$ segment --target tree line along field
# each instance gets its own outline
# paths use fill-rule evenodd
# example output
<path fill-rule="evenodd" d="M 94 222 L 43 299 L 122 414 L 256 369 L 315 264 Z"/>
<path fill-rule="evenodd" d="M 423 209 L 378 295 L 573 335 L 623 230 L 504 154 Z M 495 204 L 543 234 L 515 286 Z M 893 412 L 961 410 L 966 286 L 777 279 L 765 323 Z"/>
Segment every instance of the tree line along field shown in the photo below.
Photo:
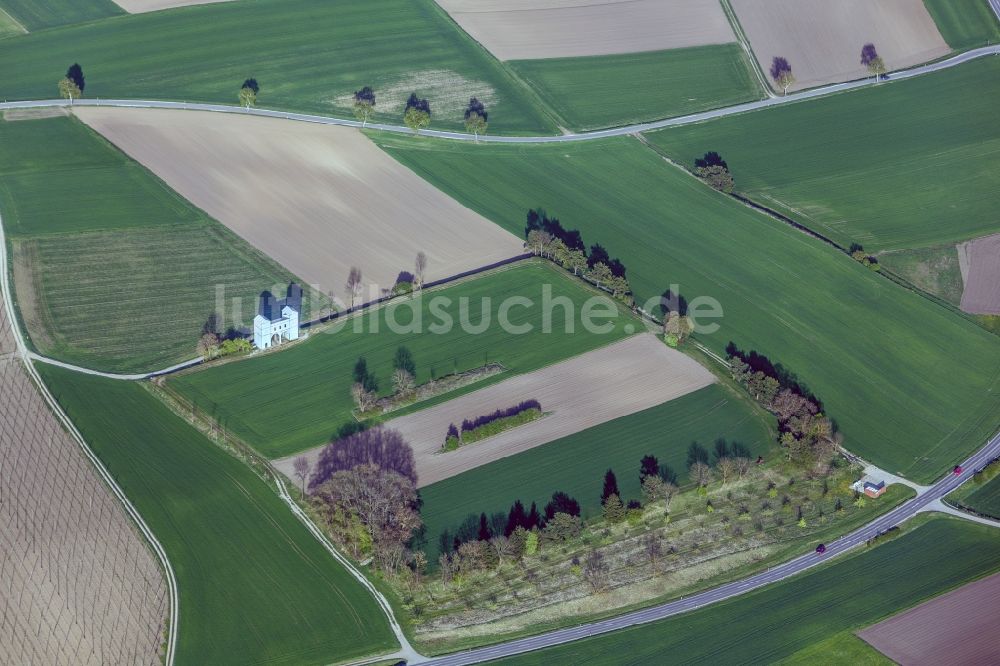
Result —
<path fill-rule="evenodd" d="M 466 205 L 515 233 L 522 233 L 525 210 L 542 205 L 567 228 L 580 230 L 586 243 L 599 242 L 627 265 L 629 282 L 641 303 L 675 285 L 689 301 L 701 295 L 717 299 L 725 312 L 716 332 L 697 337 L 719 354 L 731 340 L 744 350 L 754 349 L 791 370 L 815 393 L 846 436 L 845 446 L 889 470 L 927 482 L 978 446 L 995 427 L 1000 350 L 993 335 L 910 291 L 897 286 L 839 252 L 782 223 L 748 209 L 672 166 L 632 137 L 567 145 L 519 146 L 465 146 L 447 142 L 380 136 L 375 140 L 399 160 Z"/>
<path fill-rule="evenodd" d="M 377 95 L 374 121 L 402 121 L 402 103 L 412 91 L 430 100 L 433 127 L 461 127 L 462 113 L 470 97 L 476 96 L 487 104 L 492 132 L 548 133 L 556 130 L 529 92 L 445 16 L 432 0 L 382 0 L 375 4 L 361 0 L 264 0 L 244 3 L 224 3 L 127 16 L 76 26 L 67 26 L 0 42 L 0 60 L 22 64 L 0 73 L 0 90 L 7 99 L 50 99 L 56 96 L 56 83 L 73 61 L 83 65 L 88 97 L 161 99 L 236 104 L 240 85 L 248 77 L 255 77 L 261 87 L 256 101 L 261 106 L 342 116 L 351 115 L 350 94 L 369 85 Z M 390 96 L 397 98 L 399 108 L 387 108 Z"/>
<path fill-rule="evenodd" d="M 295 277 L 165 187 L 163 183 L 72 117 L 0 122 L 0 141 L 5 147 L 5 161 L 0 167 L 0 210 L 10 243 L 17 305 L 36 351 L 65 361 L 109 371 L 150 371 L 195 357 L 195 345 L 209 316 L 216 311 L 217 286 L 223 288 L 227 307 L 238 297 L 244 306 L 244 325 L 250 324 L 260 291 L 292 281 Z"/>
<path fill-rule="evenodd" d="M 787 106 L 647 134 L 648 139 L 680 164 L 692 169 L 694 160 L 708 151 L 718 151 L 731 169 L 738 191 L 847 247 L 857 241 L 869 252 L 952 243 L 997 231 L 999 227 L 995 214 L 995 193 L 1000 187 L 1000 134 L 992 118 L 1000 92 L 1000 63 L 993 57 L 979 59 L 949 70 Z"/>
<path fill-rule="evenodd" d="M 552 333 L 542 333 L 542 285 L 551 285 L 553 298 L 569 297 L 578 308 L 596 293 L 547 263 L 529 262 L 438 290 L 425 291 L 421 300 L 400 300 L 346 321 L 337 332 L 318 330 L 305 342 L 285 351 L 182 374 L 168 381 L 168 386 L 269 458 L 282 457 L 326 442 L 341 426 L 353 421 L 352 368 L 361 355 L 378 380 L 381 395 L 391 394 L 392 359 L 400 345 L 409 348 L 416 362 L 416 384 L 454 372 L 460 372 L 492 363 L 501 363 L 507 371 L 465 388 L 470 390 L 568 358 L 624 337 L 626 325 L 636 330 L 641 324 L 622 307 L 610 333 L 587 333 L 576 319 L 576 333 L 566 333 L 564 308 L 556 307 L 552 315 Z M 515 325 L 530 324 L 534 330 L 521 336 L 507 333 L 498 324 L 498 309 L 504 298 L 515 296 L 528 297 L 534 305 L 510 309 L 510 322 Z M 429 300 L 441 295 L 452 300 L 441 309 L 453 318 L 454 326 L 442 335 L 429 332 L 429 325 L 439 321 L 429 312 Z M 462 331 L 459 308 L 464 298 L 468 298 L 467 322 L 478 324 L 489 315 L 489 327 L 479 335 Z M 405 327 L 412 323 L 415 311 L 420 313 L 423 333 L 396 333 L 388 326 L 389 319 Z M 483 306 L 483 298 L 493 299 L 486 311 Z M 455 397 L 455 392 L 438 397 L 443 400 Z"/>
<path fill-rule="evenodd" d="M 515 500 L 520 499 L 527 509 L 535 501 L 540 512 L 556 490 L 566 492 L 580 502 L 582 518 L 600 515 L 604 471 L 610 467 L 615 471 L 623 500 L 640 498 L 639 463 L 644 455 L 654 455 L 678 474 L 678 484 L 687 482 L 686 454 L 691 443 L 697 441 L 709 450 L 717 438 L 742 443 L 756 456 L 768 453 L 771 440 L 768 421 L 744 400 L 725 387 L 713 385 L 640 412 L 613 420 L 508 458 L 500 459 L 421 489 L 421 516 L 426 528 L 426 550 L 429 562 L 437 562 L 439 535 L 446 529 L 453 532 L 468 514 L 507 512 Z"/>
<path fill-rule="evenodd" d="M 0 12 L 5 12 L 31 32 L 52 27 L 91 21 L 125 13 L 111 0 L 3 0 L 0 4 Z"/>
<path fill-rule="evenodd" d="M 501 660 L 496 663 L 513 665 L 583 663 L 611 666 L 653 663 L 669 655 L 669 661 L 680 663 L 772 663 L 797 654 L 839 632 L 860 628 L 962 584 L 1000 569 L 1000 531 L 954 518 L 936 516 L 898 538 L 791 579 L 709 607 L 661 621 Z"/>
<path fill-rule="evenodd" d="M 507 64 L 536 91 L 570 128 L 584 130 L 637 123 L 731 105 L 761 98 L 762 93 L 743 50 L 737 43 L 615 55 L 511 61 Z"/>
<path fill-rule="evenodd" d="M 1000 23 L 987 2 L 976 0 L 924 0 L 925 6 L 937 25 L 942 36 L 952 49 L 959 51 L 997 43 L 1000 38 Z"/>
<path fill-rule="evenodd" d="M 291 514 L 274 491 L 243 463 L 224 452 L 174 414 L 142 385 L 84 375 L 51 366 L 40 366 L 46 384 L 160 540 L 176 574 L 179 591 L 178 663 L 227 663 L 324 664 L 394 649 L 395 641 L 380 606 Z"/>

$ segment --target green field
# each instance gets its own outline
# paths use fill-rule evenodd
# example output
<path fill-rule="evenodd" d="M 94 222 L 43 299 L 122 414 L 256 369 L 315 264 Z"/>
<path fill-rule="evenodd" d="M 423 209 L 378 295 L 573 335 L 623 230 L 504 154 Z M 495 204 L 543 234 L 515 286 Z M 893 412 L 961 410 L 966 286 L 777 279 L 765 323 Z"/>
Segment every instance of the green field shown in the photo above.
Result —
<path fill-rule="evenodd" d="M 848 629 L 858 629 L 1000 568 L 1000 531 L 952 518 L 937 517 L 898 539 L 790 580 L 741 597 L 669 619 L 496 662 L 500 664 L 553 665 L 586 663 L 594 666 L 660 663 L 666 657 L 672 663 L 774 663 Z M 830 654 L 818 661 L 829 663 Z"/>
<path fill-rule="evenodd" d="M 818 395 L 846 435 L 845 446 L 888 469 L 927 482 L 979 446 L 996 428 L 1000 399 L 1000 346 L 995 336 L 918 295 L 897 286 L 840 253 L 790 227 L 751 210 L 701 184 L 631 138 L 562 145 L 524 146 L 480 146 L 382 136 L 375 138 L 392 155 L 467 206 L 520 235 L 526 210 L 542 205 L 568 228 L 579 228 L 586 243 L 600 242 L 627 266 L 630 282 L 640 300 L 657 297 L 674 283 L 689 301 L 701 295 L 717 299 L 725 311 L 717 332 L 697 337 L 720 354 L 731 340 L 744 349 L 754 349 L 787 366 Z"/>
<path fill-rule="evenodd" d="M 0 203 L 8 236 L 20 237 L 138 228 L 155 228 L 168 225 L 204 223 L 210 219 L 167 187 L 157 178 L 82 123 L 70 116 L 41 119 L 0 122 Z"/>
<path fill-rule="evenodd" d="M 965 504 L 979 512 L 996 518 L 1000 521 L 1000 477 L 996 477 L 981 487 L 977 489 L 966 498 Z"/>
<path fill-rule="evenodd" d="M 294 280 L 292 275 L 171 191 L 163 183 L 73 118 L 57 118 L 0 123 L 0 210 L 9 238 L 18 308 L 32 343 L 39 352 L 67 362 L 109 371 L 127 372 L 150 371 L 194 357 L 203 326 L 217 307 L 220 286 L 226 309 L 224 325 L 250 325 L 259 292 Z M 234 298 L 242 299 L 242 321 L 233 320 Z"/>
<path fill-rule="evenodd" d="M 985 0 L 924 0 L 924 3 L 946 42 L 955 50 L 965 50 L 990 44 L 996 44 L 1000 39 L 1000 26 L 995 15 Z"/>
<path fill-rule="evenodd" d="M 1000 130 L 992 118 L 1000 91 L 1000 59 L 987 57 L 945 71 L 805 102 L 652 133 L 647 138 L 684 166 L 692 168 L 694 160 L 710 150 L 719 152 L 729 165 L 739 191 L 847 247 L 853 242 L 862 243 L 868 252 L 945 244 L 988 234 L 1000 229 L 995 211 L 996 193 L 1000 188 Z"/>
<path fill-rule="evenodd" d="M 49 366 L 38 367 L 50 389 L 160 541 L 176 574 L 180 598 L 177 662 L 183 664 L 325 664 L 393 649 L 396 643 L 380 608 L 363 587 L 350 576 L 292 514 L 271 487 L 168 410 L 160 401 L 138 384 L 92 377 Z"/>
<path fill-rule="evenodd" d="M 533 501 L 542 509 L 556 490 L 564 491 L 579 500 L 584 518 L 599 513 L 604 471 L 610 467 L 615 470 L 623 499 L 641 499 L 639 480 L 639 462 L 644 455 L 651 454 L 678 473 L 680 482 L 686 481 L 686 449 L 695 440 L 710 450 L 716 438 L 743 443 L 756 455 L 766 453 L 771 445 L 771 434 L 763 417 L 725 387 L 714 385 L 638 413 L 614 420 L 510 457 L 501 459 L 421 489 L 421 514 L 426 528 L 428 559 L 436 563 L 438 538 L 443 530 L 456 528 L 468 514 L 506 512 L 517 498 L 528 508 Z"/>
<path fill-rule="evenodd" d="M 760 99 L 761 93 L 741 47 L 734 43 L 620 55 L 512 61 L 507 64 L 533 87 L 570 128 L 580 130 L 632 124 Z"/>
<path fill-rule="evenodd" d="M 459 128 L 464 106 L 473 95 L 487 103 L 491 132 L 552 133 L 555 125 L 539 109 L 535 97 L 464 33 L 430 0 L 381 0 L 375 3 L 358 0 L 256 0 L 249 2 L 211 4 L 169 11 L 127 16 L 80 26 L 70 26 L 0 42 L 0 62 L 18 62 L 19 67 L 0 69 L 0 90 L 7 99 L 49 99 L 56 94 L 56 83 L 72 61 L 81 63 L 87 78 L 86 96 L 201 101 L 236 104 L 239 87 L 247 77 L 256 77 L 260 86 L 258 106 L 345 116 L 351 115 L 350 94 L 368 84 L 377 94 L 376 119 L 400 123 L 404 99 L 413 91 L 430 100 L 433 127 Z M 399 108 L 391 108 L 390 97 L 396 98 Z"/>
<path fill-rule="evenodd" d="M 575 334 L 565 333 L 565 309 L 553 309 L 551 334 L 542 333 L 542 284 L 551 284 L 553 297 L 569 297 L 579 306 L 594 293 L 578 281 L 546 263 L 533 261 L 437 291 L 425 291 L 423 301 L 398 301 L 345 324 L 342 331 L 315 331 L 308 341 L 292 349 L 186 374 L 170 380 L 168 384 L 268 457 L 280 457 L 326 442 L 341 425 L 352 420 L 352 369 L 359 356 L 365 356 L 369 369 L 377 375 L 382 395 L 391 393 L 392 358 L 399 346 L 406 345 L 415 357 L 418 384 L 435 377 L 500 361 L 508 371 L 492 378 L 496 381 L 576 355 L 624 337 L 623 327 L 639 324 L 622 310 L 611 332 L 601 334 L 584 332 L 577 318 Z M 516 295 L 533 299 L 533 306 L 512 308 L 509 321 L 515 325 L 530 324 L 534 330 L 521 336 L 507 333 L 496 323 L 503 298 Z M 452 300 L 442 308 L 456 324 L 446 333 L 433 334 L 429 327 L 440 319 L 429 311 L 430 300 L 440 295 Z M 488 316 L 491 326 L 480 334 L 466 333 L 460 325 L 459 308 L 467 297 L 467 323 L 478 324 Z M 387 324 L 389 318 L 406 327 L 413 322 L 414 312 L 419 312 L 424 333 L 394 333 Z M 364 322 L 360 332 L 355 330 L 355 321 Z M 373 332 L 372 321 L 377 322 L 378 332 Z"/>
<path fill-rule="evenodd" d="M 1000 476 L 995 476 L 981 485 L 973 483 L 968 484 L 956 493 L 960 498 L 960 504 L 981 514 L 993 517 L 1000 521 Z"/>
<path fill-rule="evenodd" d="M 0 9 L 8 13 L 27 29 L 32 32 L 51 27 L 85 22 L 107 17 L 124 14 L 123 10 L 111 0 L 0 0 Z"/>

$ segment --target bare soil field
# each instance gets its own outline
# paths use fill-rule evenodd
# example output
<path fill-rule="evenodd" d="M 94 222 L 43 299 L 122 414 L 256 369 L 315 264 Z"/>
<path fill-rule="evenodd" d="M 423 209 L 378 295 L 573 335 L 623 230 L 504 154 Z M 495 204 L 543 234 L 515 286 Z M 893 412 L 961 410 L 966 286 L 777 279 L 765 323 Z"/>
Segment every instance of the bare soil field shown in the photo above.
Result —
<path fill-rule="evenodd" d="M 735 36 L 719 2 L 700 0 L 437 0 L 439 5 L 469 34 L 500 60 L 513 60 L 602 55 L 629 53 L 733 42 Z"/>
<path fill-rule="evenodd" d="M 73 440 L 60 426 L 17 359 L 10 356 L 0 356 L 0 567 L 0 664 L 161 664 L 160 650 L 168 604 L 166 585 L 158 563 L 121 508 Z M 14 348 L 4 312 L 0 307 L 0 352 Z"/>
<path fill-rule="evenodd" d="M 416 254 L 421 250 L 428 256 L 427 280 L 445 277 L 521 254 L 523 247 L 521 240 L 443 194 L 375 146 L 358 130 L 262 118 L 175 110 L 94 108 L 77 109 L 77 116 L 154 173 L 177 192 L 308 283 L 345 300 L 344 285 L 352 265 L 361 268 L 366 286 L 364 301 L 393 286 L 399 271 L 413 271 Z"/>
<path fill-rule="evenodd" d="M 228 2 L 234 0 L 113 0 L 116 4 L 127 12 L 133 14 L 150 12 L 179 7 L 195 5 L 212 4 L 220 2 Z"/>
<path fill-rule="evenodd" d="M 1000 637 L 997 633 L 997 626 L 1000 621 L 1000 574 L 995 574 L 928 601 L 910 610 L 892 617 L 859 632 L 858 636 L 901 666 L 913 666 L 945 664 L 1000 664 Z"/>
<path fill-rule="evenodd" d="M 977 314 L 1000 314 L 1000 234 L 994 234 L 958 245 L 959 262 L 964 284 L 961 301 L 961 309 L 966 312 Z"/>
<path fill-rule="evenodd" d="M 866 68 L 860 64 L 861 49 L 867 43 L 873 43 L 890 71 L 932 60 L 951 52 L 921 0 L 836 0 L 730 0 L 762 70 L 768 71 L 775 56 L 787 57 L 796 80 L 790 91 L 869 76 Z"/>
<path fill-rule="evenodd" d="M 414 449 L 419 486 L 423 487 L 501 458 L 513 455 L 622 416 L 638 412 L 702 388 L 714 382 L 713 375 L 692 359 L 666 346 L 651 334 L 640 334 L 533 372 L 524 374 L 424 410 L 388 421 L 386 426 L 400 431 Z M 547 416 L 445 454 L 441 450 L 449 424 L 477 417 L 531 398 L 538 399 Z M 292 479 L 294 456 L 274 461 L 279 470 Z M 322 447 L 317 447 L 303 454 L 314 464 Z"/>

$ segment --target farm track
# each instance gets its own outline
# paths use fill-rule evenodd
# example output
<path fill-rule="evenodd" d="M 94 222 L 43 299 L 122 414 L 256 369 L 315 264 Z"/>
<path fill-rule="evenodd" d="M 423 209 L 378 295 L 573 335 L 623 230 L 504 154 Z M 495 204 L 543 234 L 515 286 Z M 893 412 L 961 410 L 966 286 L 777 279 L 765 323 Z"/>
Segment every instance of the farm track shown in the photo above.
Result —
<path fill-rule="evenodd" d="M 875 85 L 870 79 L 862 79 L 812 89 L 796 93 L 668 119 L 588 132 L 545 136 L 485 135 L 477 137 L 466 133 L 426 129 L 419 133 L 424 136 L 473 142 L 508 143 L 557 143 L 593 140 L 691 124 L 709 120 L 812 99 Z M 206 103 L 146 100 L 110 99 L 82 99 L 72 102 L 62 99 L 6 102 L 0 103 L 0 110 L 79 106 L 106 106 L 132 108 L 180 109 L 223 113 L 244 114 L 306 122 L 362 128 L 362 123 L 354 120 L 309 114 Z M 892 73 L 889 80 L 878 84 L 883 85 L 947 69 L 986 56 L 1000 54 L 1000 45 L 992 45 L 967 51 L 943 60 Z M 370 123 L 364 126 L 368 129 L 397 133 L 414 134 L 409 128 L 397 125 Z"/>
<path fill-rule="evenodd" d="M 1000 436 L 999 432 L 963 463 L 961 473 L 948 475 L 931 486 L 922 494 L 881 517 L 830 544 L 823 557 L 808 553 L 761 573 L 689 597 L 608 619 L 437 658 L 425 659 L 414 653 L 410 662 L 451 666 L 478 663 L 558 645 L 662 619 L 731 598 L 793 576 L 851 550 L 922 511 L 933 510 L 938 501 L 970 478 L 975 471 L 1000 455 Z M 178 367 L 144 375 L 116 375 L 63 364 L 28 351 L 18 329 L 7 281 L 6 247 L 0 223 L 0 288 L 25 365 L 55 413 L 77 440 L 102 477 L 115 493 L 153 547 L 167 572 L 171 602 L 170 628 L 165 663 L 173 663 L 178 612 L 176 582 L 165 553 L 138 513 L 56 403 L 32 367 L 31 360 L 59 365 L 68 369 L 116 379 L 144 379 L 178 369 Z M 465 133 L 427 130 L 421 134 L 438 138 L 504 143 L 543 143 L 593 140 L 694 123 L 820 97 L 872 85 L 870 81 L 862 80 L 826 86 L 793 94 L 675 118 L 585 133 L 535 137 L 499 136 L 474 137 Z M 357 121 L 322 116 L 209 104 L 178 102 L 129 100 L 78 100 L 77 105 L 180 109 L 254 115 L 325 124 L 362 127 Z M 1000 46 L 988 46 L 966 52 L 941 61 L 894 73 L 889 83 L 946 69 L 984 56 L 1000 54 Z M 71 106 L 65 99 L 0 103 L 0 110 Z M 409 134 L 412 130 L 396 125 L 371 124 L 370 129 Z M 1000 17 L 1000 0 L 990 0 L 991 9 Z M 201 362 L 196 359 L 181 365 L 185 367 Z"/>

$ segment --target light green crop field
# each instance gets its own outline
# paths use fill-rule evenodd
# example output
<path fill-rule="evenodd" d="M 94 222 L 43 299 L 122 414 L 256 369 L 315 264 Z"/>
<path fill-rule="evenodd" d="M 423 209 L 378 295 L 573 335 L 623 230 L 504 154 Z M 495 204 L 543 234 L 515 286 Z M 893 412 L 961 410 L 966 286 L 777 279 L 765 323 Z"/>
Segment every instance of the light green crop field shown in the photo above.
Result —
<path fill-rule="evenodd" d="M 461 127 L 464 106 L 473 95 L 487 104 L 492 132 L 552 133 L 555 126 L 539 108 L 533 94 L 456 26 L 432 0 L 381 0 L 377 4 L 360 0 L 257 0 L 250 2 L 212 4 L 123 17 L 81 26 L 70 26 L 0 42 L 0 62 L 19 62 L 19 67 L 0 70 L 0 90 L 7 99 L 48 99 L 57 95 L 56 83 L 71 63 L 80 62 L 87 78 L 87 97 L 161 99 L 236 104 L 239 88 L 247 77 L 256 77 L 260 86 L 258 106 L 345 116 L 351 116 L 350 94 L 368 84 L 377 94 L 375 119 L 401 123 L 404 101 L 412 91 L 430 100 L 433 127 Z"/>
<path fill-rule="evenodd" d="M 495 662 L 499 664 L 536 665 L 586 664 L 623 666 L 656 663 L 668 655 L 672 663 L 775 663 L 847 629 L 859 629 L 1000 568 L 1000 531 L 953 518 L 936 517 L 908 534 L 829 565 L 740 597 L 669 619 Z M 829 654 L 819 661 L 829 661 Z"/>
<path fill-rule="evenodd" d="M 693 168 L 694 159 L 709 151 L 719 151 L 734 175 L 737 190 L 847 247 L 856 241 L 868 251 L 922 247 L 960 241 L 998 231 L 1000 224 L 995 212 L 996 192 L 1000 190 L 1000 131 L 993 117 L 1000 92 L 1000 59 L 987 57 L 945 71 L 796 104 L 648 134 L 647 138 L 685 167 Z"/>
<path fill-rule="evenodd" d="M 394 649 L 395 641 L 383 612 L 372 597 L 297 520 L 267 484 L 171 412 L 141 385 L 88 376 L 49 366 L 39 366 L 45 382 L 160 541 L 175 572 L 179 591 L 178 664 L 325 664 Z"/>
<path fill-rule="evenodd" d="M 0 9 L 8 13 L 27 29 L 32 32 L 51 27 L 85 22 L 107 17 L 124 14 L 123 10 L 111 0 L 0 0 Z M 64 71 L 73 62 L 68 62 L 62 67 Z"/>
<path fill-rule="evenodd" d="M 997 44 L 1000 39 L 1000 24 L 987 3 L 980 0 L 924 0 L 924 3 L 946 42 L 955 50 L 965 50 L 990 44 Z"/>
<path fill-rule="evenodd" d="M 127 372 L 152 371 L 196 356 L 196 344 L 209 317 L 219 311 L 220 292 L 229 318 L 234 297 L 242 300 L 245 322 L 224 321 L 225 325 L 250 323 L 260 292 L 294 280 L 292 275 L 174 193 L 160 181 L 72 117 L 0 122 L 0 212 L 9 237 L 18 311 L 38 352 L 65 361 L 108 371 Z"/>
<path fill-rule="evenodd" d="M 823 664 L 849 664 L 853 666 L 894 666 L 894 662 L 859 638 L 852 631 L 847 630 L 808 646 L 775 663 L 781 666 L 811 666 L 818 663 Z"/>
<path fill-rule="evenodd" d="M 754 455 L 765 454 L 771 446 L 770 426 L 759 413 L 725 387 L 714 385 L 638 413 L 614 420 L 508 458 L 504 458 L 421 489 L 421 514 L 426 530 L 429 561 L 437 562 L 438 535 L 445 529 L 454 530 L 468 514 L 506 512 L 515 500 L 520 499 L 527 509 L 535 501 L 540 512 L 555 491 L 564 491 L 579 501 L 584 518 L 599 513 L 604 471 L 610 467 L 615 471 L 623 499 L 641 499 L 639 467 L 642 456 L 654 455 L 678 474 L 681 483 L 686 481 L 686 456 L 689 445 L 696 440 L 710 451 L 717 438 L 743 443 Z"/>
<path fill-rule="evenodd" d="M 169 385 L 268 457 L 280 457 L 327 442 L 340 426 L 352 420 L 352 368 L 359 357 L 365 356 L 369 370 L 377 375 L 381 395 L 391 394 L 392 359 L 399 346 L 406 346 L 415 357 L 417 384 L 456 371 L 463 371 L 494 362 L 502 363 L 508 371 L 492 378 L 497 381 L 565 359 L 625 337 L 626 326 L 636 331 L 641 324 L 622 308 L 607 333 L 589 333 L 580 326 L 580 306 L 595 293 L 567 274 L 543 262 L 530 262 L 445 288 L 424 292 L 422 299 L 394 302 L 362 317 L 345 321 L 337 332 L 317 330 L 305 343 L 283 351 L 189 373 L 169 380 Z M 551 333 L 543 333 L 543 285 L 551 285 L 552 298 L 569 297 L 576 305 L 575 333 L 567 333 L 565 309 L 558 307 L 552 310 Z M 515 326 L 531 325 L 531 332 L 516 334 L 505 332 L 498 319 L 504 299 L 515 295 L 532 299 L 532 306 L 511 308 L 508 321 Z M 454 326 L 431 329 L 442 321 L 438 311 L 450 317 Z M 485 322 L 483 333 L 474 333 L 463 321 L 475 326 Z M 388 326 L 391 320 L 399 323 L 396 333 Z M 450 300 L 432 307 L 439 296 Z M 421 332 L 404 332 L 409 328 L 418 328 Z M 468 388 L 484 387 L 482 381 Z"/>
<path fill-rule="evenodd" d="M 572 129 L 580 130 L 623 125 L 680 115 L 757 99 L 763 96 L 741 47 L 734 43 L 620 55 L 514 61 L 506 63 L 526 80 Z"/>
<path fill-rule="evenodd" d="M 729 341 L 764 354 L 797 374 L 820 399 L 846 435 L 846 447 L 894 472 L 928 482 L 976 448 L 995 430 L 1000 402 L 1000 348 L 996 337 L 915 293 L 894 284 L 833 249 L 784 224 L 746 208 L 665 162 L 653 151 L 631 138 L 562 145 L 524 146 L 469 145 L 383 136 L 375 138 L 389 153 L 459 201 L 514 233 L 522 234 L 525 211 L 541 205 L 567 227 L 581 230 L 585 244 L 599 242 L 626 264 L 630 281 L 640 301 L 661 295 L 672 284 L 690 301 L 702 296 L 717 299 L 725 314 L 720 320 L 704 319 L 703 324 L 719 323 L 718 331 L 698 335 L 702 342 L 721 354 Z"/>
<path fill-rule="evenodd" d="M 0 4 L 0 39 L 23 34 L 27 31 L 18 22 L 14 18 L 4 11 L 3 6 Z"/>

